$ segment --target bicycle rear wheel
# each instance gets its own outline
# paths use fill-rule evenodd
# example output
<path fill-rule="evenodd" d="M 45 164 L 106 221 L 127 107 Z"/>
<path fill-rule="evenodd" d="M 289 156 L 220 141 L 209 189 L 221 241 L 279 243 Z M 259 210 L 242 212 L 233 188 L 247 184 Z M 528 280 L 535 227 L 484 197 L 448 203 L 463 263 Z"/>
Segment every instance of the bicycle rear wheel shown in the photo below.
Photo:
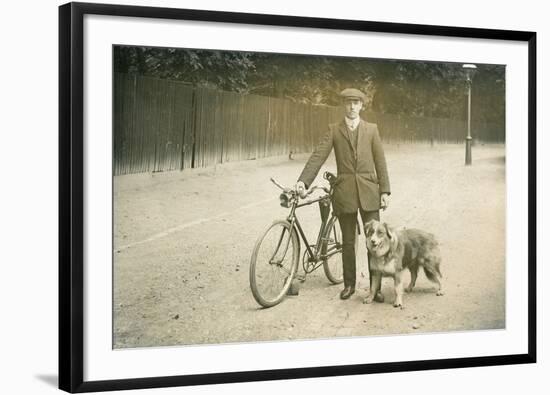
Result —
<path fill-rule="evenodd" d="M 329 221 L 323 236 L 323 241 L 321 245 L 321 251 L 322 255 L 326 255 L 326 257 L 323 261 L 323 266 L 325 274 L 330 282 L 334 284 L 338 284 L 343 282 L 342 242 L 342 238 L 340 226 L 337 217 L 333 216 Z"/>
<path fill-rule="evenodd" d="M 249 279 L 252 293 L 256 301 L 263 307 L 271 307 L 281 302 L 285 296 L 289 288 L 298 266 L 299 254 L 299 241 L 295 231 L 286 220 L 273 222 L 257 241 L 253 250 L 250 264 Z"/>

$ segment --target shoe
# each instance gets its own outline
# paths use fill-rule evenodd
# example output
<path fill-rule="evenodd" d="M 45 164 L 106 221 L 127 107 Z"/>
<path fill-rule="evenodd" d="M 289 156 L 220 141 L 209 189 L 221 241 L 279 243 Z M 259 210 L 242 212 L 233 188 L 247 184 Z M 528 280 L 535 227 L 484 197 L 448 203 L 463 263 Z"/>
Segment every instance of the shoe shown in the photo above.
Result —
<path fill-rule="evenodd" d="M 351 286 L 346 286 L 342 292 L 340 294 L 340 298 L 344 300 L 347 299 L 349 299 L 351 295 L 353 295 L 355 292 L 355 287 Z"/>
<path fill-rule="evenodd" d="M 375 296 L 374 301 L 380 303 L 384 303 L 384 297 L 382 293 L 380 292 L 378 292 Z"/>

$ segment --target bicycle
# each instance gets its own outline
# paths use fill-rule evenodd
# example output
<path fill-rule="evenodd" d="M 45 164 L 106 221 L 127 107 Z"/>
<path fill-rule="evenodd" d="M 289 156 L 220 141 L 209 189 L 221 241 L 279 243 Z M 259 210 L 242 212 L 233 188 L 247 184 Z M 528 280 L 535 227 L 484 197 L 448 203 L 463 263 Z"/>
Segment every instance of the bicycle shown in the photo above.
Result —
<path fill-rule="evenodd" d="M 255 300 L 263 307 L 271 307 L 280 303 L 285 297 L 297 273 L 300 255 L 300 236 L 306 248 L 302 260 L 304 276 L 301 280 L 305 282 L 305 276 L 323 266 L 326 277 L 333 284 L 339 284 L 343 282 L 343 270 L 341 258 L 342 248 L 342 238 L 337 216 L 331 210 L 331 202 L 336 176 L 329 172 L 325 172 L 323 178 L 329 181 L 330 188 L 317 186 L 312 187 L 302 199 L 296 190 L 284 187 L 272 178 L 270 180 L 283 191 L 280 195 L 280 206 L 291 209 L 287 218 L 273 222 L 258 239 L 254 247 L 250 263 L 249 278 L 251 290 Z M 296 214 L 296 209 L 319 202 L 321 217 L 321 224 L 316 243 L 312 245 L 309 243 Z M 319 197 L 301 202 L 317 190 L 322 190 L 326 193 Z"/>

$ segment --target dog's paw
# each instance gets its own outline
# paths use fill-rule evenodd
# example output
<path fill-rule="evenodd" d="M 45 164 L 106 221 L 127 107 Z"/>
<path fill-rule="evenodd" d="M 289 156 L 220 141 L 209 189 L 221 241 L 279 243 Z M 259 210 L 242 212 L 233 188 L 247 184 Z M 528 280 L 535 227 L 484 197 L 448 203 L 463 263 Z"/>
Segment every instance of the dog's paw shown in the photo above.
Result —
<path fill-rule="evenodd" d="M 404 307 L 402 303 L 400 302 L 396 302 L 398 301 L 394 302 L 393 307 L 396 308 L 400 308 L 402 311 L 404 308 Z"/>
<path fill-rule="evenodd" d="M 436 294 L 437 296 L 441 296 L 445 294 L 444 293 L 441 289 L 437 291 Z"/>
<path fill-rule="evenodd" d="M 405 288 L 404 291 L 408 293 L 412 292 L 413 288 L 412 286 L 409 286 Z"/>
<path fill-rule="evenodd" d="M 374 300 L 372 296 L 370 295 L 368 295 L 368 296 L 364 298 L 363 303 L 366 304 L 371 304 L 373 301 Z"/>

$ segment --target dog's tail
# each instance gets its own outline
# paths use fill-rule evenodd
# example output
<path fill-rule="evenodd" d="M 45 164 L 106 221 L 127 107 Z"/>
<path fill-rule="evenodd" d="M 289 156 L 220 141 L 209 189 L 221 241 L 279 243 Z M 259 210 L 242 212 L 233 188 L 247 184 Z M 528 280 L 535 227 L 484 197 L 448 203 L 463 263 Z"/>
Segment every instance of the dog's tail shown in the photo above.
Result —
<path fill-rule="evenodd" d="M 436 263 L 435 270 L 436 272 L 440 279 L 441 278 L 443 277 L 441 271 L 440 272 L 440 267 L 439 262 L 437 265 Z"/>
<path fill-rule="evenodd" d="M 437 264 L 433 266 L 423 266 L 423 269 L 426 276 L 429 280 L 433 282 L 438 283 L 438 277 L 441 278 L 443 277 L 439 268 L 439 264 Z"/>

